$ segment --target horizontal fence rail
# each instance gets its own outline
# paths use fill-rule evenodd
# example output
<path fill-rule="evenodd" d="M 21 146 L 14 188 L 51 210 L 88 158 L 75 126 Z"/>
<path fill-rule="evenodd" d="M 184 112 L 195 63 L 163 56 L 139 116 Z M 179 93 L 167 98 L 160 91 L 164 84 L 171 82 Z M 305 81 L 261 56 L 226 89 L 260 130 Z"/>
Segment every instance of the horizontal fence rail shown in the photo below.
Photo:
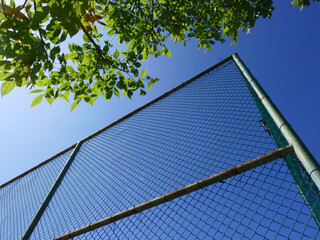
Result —
<path fill-rule="evenodd" d="M 117 221 L 135 214 L 159 205 L 195 191 L 213 184 L 219 182 L 223 181 L 229 178 L 237 175 L 272 161 L 277 159 L 282 158 L 289 154 L 293 154 L 293 147 L 290 145 L 277 150 L 246 162 L 244 163 L 224 171 L 194 183 L 146 202 L 101 220 L 78 229 L 74 231 L 53 239 L 56 240 L 63 240 L 70 239 L 85 233 L 106 225 Z"/>

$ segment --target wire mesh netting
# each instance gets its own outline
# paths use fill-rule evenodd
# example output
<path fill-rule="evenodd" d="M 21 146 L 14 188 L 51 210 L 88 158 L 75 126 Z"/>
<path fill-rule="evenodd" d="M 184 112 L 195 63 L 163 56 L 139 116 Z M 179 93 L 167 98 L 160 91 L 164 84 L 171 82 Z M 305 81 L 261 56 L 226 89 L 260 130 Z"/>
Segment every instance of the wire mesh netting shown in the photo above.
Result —
<path fill-rule="evenodd" d="M 299 160 L 296 154 L 290 154 L 285 157 L 285 160 L 290 171 L 292 175 L 296 182 L 297 186 L 302 194 L 312 213 L 319 226 L 320 226 L 320 194 L 319 190 Z M 254 97 L 258 107 L 263 117 L 265 123 L 268 129 L 272 135 L 278 147 L 283 147 L 289 144 L 281 132 L 279 128 L 278 128 L 270 115 L 256 95 L 251 91 Z"/>
<path fill-rule="evenodd" d="M 208 187 L 143 212 L 96 230 L 84 234 L 75 239 L 208 239 L 313 239 L 319 236 L 314 220 L 310 217 L 310 212 L 303 199 L 297 191 L 285 164 L 282 159 L 247 172 L 242 175 Z"/>
<path fill-rule="evenodd" d="M 26 230 L 50 189 L 67 160 L 71 152 L 69 151 L 52 160 L 46 164 L 9 184 L 1 188 L 0 189 L 0 239 L 6 240 L 7 239 L 20 239 Z"/>
<path fill-rule="evenodd" d="M 258 122 L 267 116 L 257 107 L 256 102 L 235 62 L 231 60 L 203 75 L 91 138 L 83 142 L 71 165 L 29 239 L 49 239 L 54 238 L 152 199 L 277 149 L 277 143 L 266 132 L 268 126 L 263 126 Z M 294 179 L 283 158 L 219 183 L 205 188 L 87 233 L 76 237 L 82 239 L 211 239 L 268 238 L 313 239 L 319 237 L 315 211 L 319 205 L 317 189 L 311 187 L 313 182 L 308 182 L 313 195 L 309 197 L 312 201 L 313 207 L 309 210 L 310 200 L 306 203 L 295 184 Z M 6 228 L 14 232 L 15 225 L 12 221 Z M 1 217 L 5 214 L 1 206 Z M 23 191 L 16 189 L 20 194 L 24 195 Z M 23 230 L 17 236 L 22 236 Z"/>

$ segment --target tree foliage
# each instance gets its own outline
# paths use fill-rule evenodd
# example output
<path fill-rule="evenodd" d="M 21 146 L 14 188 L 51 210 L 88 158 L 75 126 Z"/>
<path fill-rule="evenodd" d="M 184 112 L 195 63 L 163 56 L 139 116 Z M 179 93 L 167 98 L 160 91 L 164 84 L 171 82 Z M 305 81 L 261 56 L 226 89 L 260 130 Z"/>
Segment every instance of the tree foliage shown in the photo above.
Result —
<path fill-rule="evenodd" d="M 1 87 L 1 95 L 7 94 L 15 87 L 25 86 L 32 93 L 38 93 L 31 106 L 37 105 L 45 98 L 49 104 L 60 98 L 68 102 L 72 95 L 73 103 L 71 107 L 71 111 L 83 100 L 92 105 L 99 95 L 108 100 L 113 96 L 127 95 L 130 99 L 134 91 L 139 91 L 141 95 L 146 95 L 145 84 L 149 90 L 158 79 L 147 75 L 146 69 L 140 70 L 141 62 L 147 60 L 149 56 L 157 57 L 163 55 L 172 56 L 165 43 L 168 39 L 185 44 L 191 39 L 197 39 L 199 48 L 210 50 L 212 45 L 217 42 L 223 43 L 226 38 L 231 38 L 235 43 L 240 32 L 252 28 L 258 18 L 271 18 L 273 9 L 273 0 L 116 0 L 26 0 L 22 5 L 16 6 L 13 0 L 8 4 L 1 0 L 0 27 L 0 80 L 4 81 Z M 309 0 L 293 0 L 292 5 L 301 7 L 310 5 Z M 116 36 L 121 45 L 116 49 L 112 44 L 108 36 Z"/>

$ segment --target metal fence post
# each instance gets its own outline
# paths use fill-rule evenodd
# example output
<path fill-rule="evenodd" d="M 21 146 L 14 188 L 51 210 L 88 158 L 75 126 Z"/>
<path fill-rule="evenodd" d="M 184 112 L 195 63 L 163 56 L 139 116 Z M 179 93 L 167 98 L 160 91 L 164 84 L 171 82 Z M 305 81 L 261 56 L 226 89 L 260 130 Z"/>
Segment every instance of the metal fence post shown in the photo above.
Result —
<path fill-rule="evenodd" d="M 261 86 L 253 76 L 249 70 L 242 61 L 236 53 L 233 54 L 233 58 L 236 63 L 246 79 L 272 118 L 286 139 L 293 147 L 296 154 L 304 167 L 320 191 L 320 169 L 319 164 L 296 133 L 265 92 Z"/>
<path fill-rule="evenodd" d="M 69 158 L 60 173 L 49 192 L 48 193 L 45 199 L 41 205 L 38 211 L 25 232 L 21 239 L 24 240 L 28 240 L 38 223 L 41 217 L 49 203 L 60 184 L 62 180 L 69 168 L 77 153 L 78 152 L 83 141 L 79 141 L 75 147 Z"/>

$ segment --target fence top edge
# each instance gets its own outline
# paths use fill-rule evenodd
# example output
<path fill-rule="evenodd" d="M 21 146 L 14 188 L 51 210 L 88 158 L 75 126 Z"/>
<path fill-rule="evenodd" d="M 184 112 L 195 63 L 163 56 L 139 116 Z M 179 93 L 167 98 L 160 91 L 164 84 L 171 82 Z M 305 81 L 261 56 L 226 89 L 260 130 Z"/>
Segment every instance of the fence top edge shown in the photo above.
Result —
<path fill-rule="evenodd" d="M 35 166 L 19 175 L 12 179 L 6 182 L 1 185 L 0 184 L 0 189 L 13 182 L 16 180 L 21 178 L 31 172 L 37 169 L 51 161 L 56 158 L 62 155 L 68 151 L 72 149 L 77 145 L 75 144 L 72 145 L 58 153 L 46 160 Z"/>
<path fill-rule="evenodd" d="M 206 74 L 212 71 L 230 61 L 233 60 L 233 55 L 237 53 L 235 53 L 222 60 L 216 64 L 200 73 L 179 85 L 175 87 L 163 94 L 159 96 L 142 106 L 124 116 L 108 125 L 90 135 L 86 137 L 81 140 L 80 141 L 84 142 L 92 138 L 113 126 L 126 119 L 130 117 L 136 113 L 142 110 L 165 97 L 187 85 Z M 77 143 L 76 143 L 72 145 L 53 156 L 21 174 L 10 180 L 0 185 L 0 189 L 21 178 L 31 172 L 37 169 L 51 161 L 57 157 L 61 156 L 61 155 L 75 147 Z"/>

